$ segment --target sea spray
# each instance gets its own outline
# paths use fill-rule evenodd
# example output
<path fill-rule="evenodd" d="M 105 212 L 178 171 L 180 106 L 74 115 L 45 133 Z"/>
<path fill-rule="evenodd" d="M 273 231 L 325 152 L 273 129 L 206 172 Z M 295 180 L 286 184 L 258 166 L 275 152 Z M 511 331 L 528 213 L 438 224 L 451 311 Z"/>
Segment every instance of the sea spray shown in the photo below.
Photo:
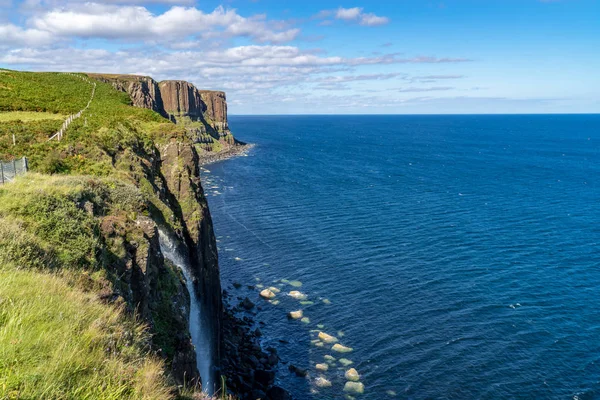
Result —
<path fill-rule="evenodd" d="M 194 287 L 192 276 L 187 258 L 183 256 L 172 239 L 163 231 L 159 229 L 159 237 L 160 247 L 164 257 L 170 261 L 181 270 L 185 278 L 186 287 L 190 295 L 190 305 L 189 326 L 191 338 L 196 351 L 196 359 L 197 367 L 201 377 L 203 390 L 210 395 L 213 395 L 212 368 L 212 352 L 210 336 L 208 325 L 202 323 L 201 306 Z"/>

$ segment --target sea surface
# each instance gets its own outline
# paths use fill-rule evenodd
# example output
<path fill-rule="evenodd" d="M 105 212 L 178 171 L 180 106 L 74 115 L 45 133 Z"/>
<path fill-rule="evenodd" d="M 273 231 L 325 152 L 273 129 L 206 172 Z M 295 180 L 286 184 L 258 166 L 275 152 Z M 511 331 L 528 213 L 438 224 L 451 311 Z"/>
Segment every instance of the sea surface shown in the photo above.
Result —
<path fill-rule="evenodd" d="M 343 399 L 345 379 L 340 357 L 352 361 L 364 384 L 364 399 L 600 399 L 600 115 L 551 115 L 497 116 L 231 116 L 230 127 L 238 139 L 257 144 L 248 155 L 207 166 L 203 177 L 219 245 L 223 286 L 234 298 L 248 296 L 261 307 L 255 317 L 261 324 L 264 345 L 277 347 L 282 360 L 277 381 L 298 399 Z M 354 351 L 342 355 L 314 342 L 318 326 Z M 257 297 L 262 285 L 280 288 L 277 306 Z M 324 355 L 332 355 L 339 361 L 320 375 L 313 365 L 325 362 Z M 314 304 L 301 304 L 285 294 L 293 289 L 305 293 Z M 309 369 L 309 379 L 298 378 L 287 370 L 290 364 Z M 287 312 L 302 309 L 310 323 L 287 319 Z M 321 375 L 332 382 L 331 388 L 317 388 L 313 380 Z M 232 282 L 244 283 L 243 289 L 231 289 Z M 301 281 L 301 288 L 280 282 Z"/>

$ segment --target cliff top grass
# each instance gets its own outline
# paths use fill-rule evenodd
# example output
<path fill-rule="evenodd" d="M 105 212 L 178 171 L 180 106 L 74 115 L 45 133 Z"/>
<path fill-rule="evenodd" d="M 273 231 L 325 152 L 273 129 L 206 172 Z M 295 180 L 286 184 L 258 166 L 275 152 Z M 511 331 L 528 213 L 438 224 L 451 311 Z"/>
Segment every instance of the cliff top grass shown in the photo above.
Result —
<path fill-rule="evenodd" d="M 90 294 L 75 288 L 60 276 L 38 271 L 18 269 L 5 264 L 0 267 L 0 399 L 171 399 L 173 395 L 164 375 L 162 362 L 146 352 L 144 344 L 148 339 L 145 327 L 130 320 L 117 308 L 101 303 Z"/>
<path fill-rule="evenodd" d="M 84 74 L 37 73 L 5 70 L 0 76 L 0 115 L 6 115 L 0 118 L 0 159 L 9 160 L 26 156 L 32 169 L 39 172 L 99 175 L 107 176 L 115 171 L 111 154 L 136 142 L 139 146 L 150 147 L 153 143 L 167 141 L 170 137 L 185 134 L 184 130 L 151 110 L 133 107 L 127 94 L 116 90 L 109 84 L 97 81 L 95 96 L 88 110 L 69 126 L 62 141 L 47 141 L 62 126 L 62 120 L 55 115 L 72 115 L 84 108 L 90 98 L 92 85 L 81 78 Z M 13 134 L 17 145 L 13 146 Z"/>

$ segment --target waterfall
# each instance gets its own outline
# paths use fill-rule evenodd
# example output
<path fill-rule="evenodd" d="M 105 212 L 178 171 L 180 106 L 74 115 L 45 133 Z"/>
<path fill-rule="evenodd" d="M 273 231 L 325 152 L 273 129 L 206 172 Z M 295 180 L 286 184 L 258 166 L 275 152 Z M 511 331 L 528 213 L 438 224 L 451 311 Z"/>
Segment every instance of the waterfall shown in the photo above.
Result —
<path fill-rule="evenodd" d="M 212 388 L 214 384 L 212 381 L 213 376 L 212 369 L 212 358 L 211 337 L 208 325 L 203 323 L 201 303 L 198 298 L 194 287 L 188 259 L 181 254 L 177 247 L 176 242 L 160 229 L 159 231 L 159 240 L 161 250 L 164 256 L 181 270 L 185 278 L 185 283 L 190 296 L 190 305 L 189 326 L 192 342 L 195 348 L 197 367 L 201 377 L 203 391 L 210 395 L 214 394 Z"/>

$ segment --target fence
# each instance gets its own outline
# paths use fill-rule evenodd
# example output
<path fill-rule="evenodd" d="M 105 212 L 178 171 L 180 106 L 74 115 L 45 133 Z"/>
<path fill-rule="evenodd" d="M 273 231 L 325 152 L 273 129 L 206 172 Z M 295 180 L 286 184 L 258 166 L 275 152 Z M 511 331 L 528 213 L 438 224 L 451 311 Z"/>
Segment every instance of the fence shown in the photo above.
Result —
<path fill-rule="evenodd" d="M 16 176 L 24 174 L 28 171 L 28 165 L 27 158 L 23 157 L 22 159 L 15 160 L 7 162 L 0 161 L 0 184 L 11 182 Z"/>
<path fill-rule="evenodd" d="M 64 122 L 59 131 L 48 140 L 48 141 L 52 140 L 56 138 L 58 141 L 62 140 L 63 135 L 69 126 L 72 122 L 80 117 L 90 106 L 94 98 L 96 86 L 96 83 L 89 80 L 87 77 L 71 73 L 65 73 L 66 75 L 70 75 L 80 79 L 92 85 L 91 96 L 86 106 L 81 110 L 77 113 L 68 117 Z"/>

